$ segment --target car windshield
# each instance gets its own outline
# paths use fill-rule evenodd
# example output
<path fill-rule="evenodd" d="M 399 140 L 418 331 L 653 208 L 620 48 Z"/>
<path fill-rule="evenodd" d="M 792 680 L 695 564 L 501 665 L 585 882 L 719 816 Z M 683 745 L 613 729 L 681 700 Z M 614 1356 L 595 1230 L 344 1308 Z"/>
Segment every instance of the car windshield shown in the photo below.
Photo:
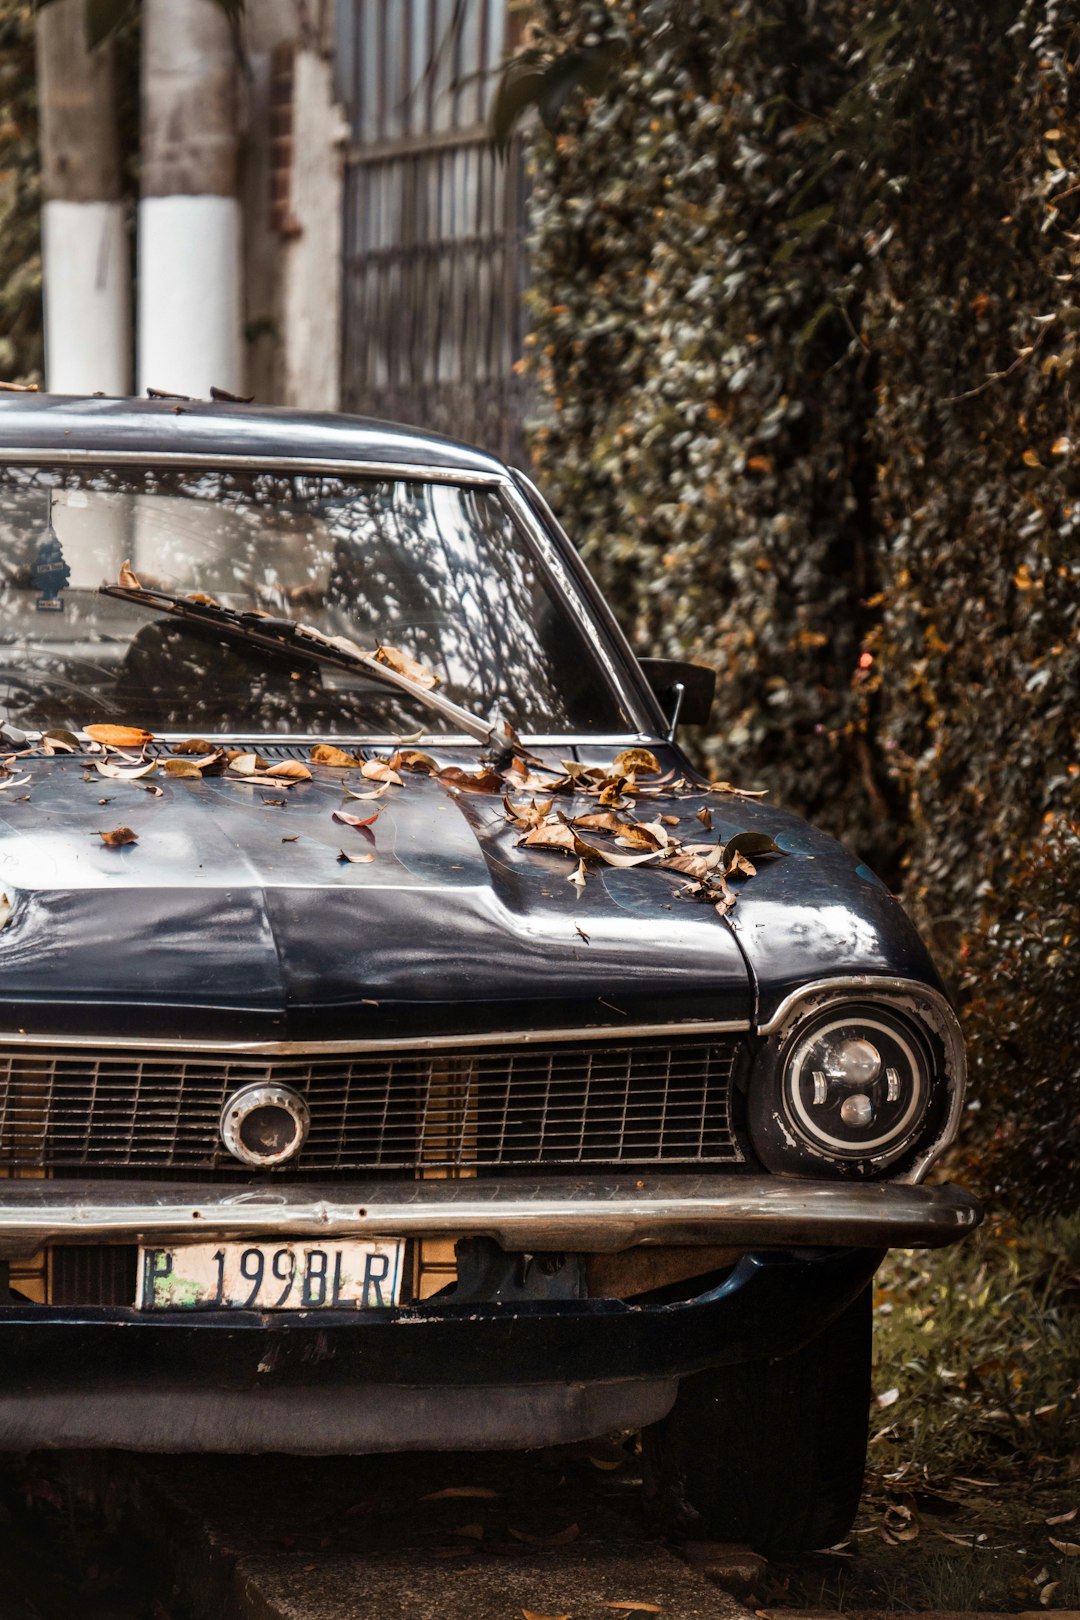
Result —
<path fill-rule="evenodd" d="M 298 621 L 326 635 L 347 637 L 366 650 L 393 648 L 438 678 L 437 690 L 482 719 L 500 714 L 521 732 L 598 734 L 625 731 L 628 725 L 591 645 L 541 562 L 526 543 L 499 491 L 405 478 L 353 478 L 295 473 L 146 468 L 0 468 L 0 717 L 22 728 L 77 727 L 110 720 L 158 731 L 378 735 L 455 730 L 454 723 L 361 670 L 331 667 L 217 635 L 207 625 L 164 618 L 144 605 L 99 593 L 128 563 L 142 585 Z"/>

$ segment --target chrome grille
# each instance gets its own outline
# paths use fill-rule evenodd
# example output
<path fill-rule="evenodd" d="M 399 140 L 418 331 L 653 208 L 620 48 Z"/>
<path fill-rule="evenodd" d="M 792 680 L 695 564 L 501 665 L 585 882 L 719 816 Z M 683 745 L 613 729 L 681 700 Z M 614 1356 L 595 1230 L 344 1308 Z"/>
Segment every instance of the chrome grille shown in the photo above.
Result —
<path fill-rule="evenodd" d="M 731 1120 L 731 1088 L 739 1041 L 701 1038 L 676 1042 L 549 1043 L 430 1051 L 395 1050 L 288 1056 L 135 1049 L 30 1046 L 0 1050 L 0 1169 L 144 1168 L 206 1170 L 240 1168 L 219 1142 L 218 1127 L 223 1104 L 239 1087 L 258 1081 L 287 1084 L 305 1096 L 311 1112 L 311 1134 L 287 1169 L 302 1172 L 384 1169 L 431 1171 L 506 1166 L 741 1162 Z"/>

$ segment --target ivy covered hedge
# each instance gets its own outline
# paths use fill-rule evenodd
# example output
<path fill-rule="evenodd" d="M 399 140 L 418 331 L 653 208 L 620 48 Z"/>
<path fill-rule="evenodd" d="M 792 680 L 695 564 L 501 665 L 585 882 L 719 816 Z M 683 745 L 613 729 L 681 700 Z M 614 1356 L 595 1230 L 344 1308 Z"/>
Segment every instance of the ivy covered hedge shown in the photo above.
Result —
<path fill-rule="evenodd" d="M 911 6 L 850 0 L 680 0 L 545 1 L 542 43 L 561 56 L 609 41 L 620 47 L 599 94 L 569 96 L 554 129 L 534 142 L 530 365 L 544 400 L 531 439 L 538 473 L 640 649 L 712 662 L 720 675 L 716 728 L 700 747 L 718 775 L 772 790 L 850 843 L 906 892 L 966 1006 L 974 1063 L 971 1141 L 986 1185 L 1012 1185 L 1035 1172 L 1046 1198 L 1070 1201 L 1080 1168 L 1080 930 L 1076 882 L 1080 860 L 1080 432 L 1074 395 L 1080 383 L 1080 23 L 1067 0 L 919 0 Z"/>
<path fill-rule="evenodd" d="M 41 270 L 39 216 L 39 168 L 37 142 L 34 33 L 30 0 L 0 0 L 0 380 L 40 383 L 43 365 L 41 318 Z"/>

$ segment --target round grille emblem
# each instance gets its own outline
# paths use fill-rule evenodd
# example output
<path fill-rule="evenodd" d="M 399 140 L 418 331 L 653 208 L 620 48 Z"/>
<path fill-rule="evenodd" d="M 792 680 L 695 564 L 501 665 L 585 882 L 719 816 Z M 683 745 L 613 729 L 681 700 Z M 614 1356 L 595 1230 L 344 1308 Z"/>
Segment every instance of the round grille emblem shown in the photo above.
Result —
<path fill-rule="evenodd" d="M 238 1090 L 226 1102 L 221 1115 L 220 1134 L 225 1147 L 235 1158 L 251 1166 L 267 1168 L 281 1164 L 296 1154 L 306 1138 L 310 1123 L 309 1110 L 303 1097 L 289 1087 L 273 1084 L 255 1083 Z"/>

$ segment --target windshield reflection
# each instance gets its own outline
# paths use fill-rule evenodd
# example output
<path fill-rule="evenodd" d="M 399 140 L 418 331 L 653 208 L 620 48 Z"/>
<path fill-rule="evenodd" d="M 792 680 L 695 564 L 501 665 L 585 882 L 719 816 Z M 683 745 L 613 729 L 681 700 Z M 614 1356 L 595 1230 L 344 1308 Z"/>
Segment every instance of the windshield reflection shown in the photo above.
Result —
<path fill-rule="evenodd" d="M 438 690 L 479 716 L 503 713 L 522 732 L 615 732 L 626 724 L 589 645 L 521 537 L 497 490 L 415 481 L 172 469 L 0 469 L 0 716 L 22 727 L 78 726 L 113 719 L 158 730 L 379 733 L 454 727 L 358 671 L 330 669 L 222 639 L 206 627 L 161 619 L 136 604 L 98 595 L 128 561 L 146 588 L 207 595 L 227 607 L 293 618 L 372 650 L 381 643 L 402 650 L 439 678 Z"/>

